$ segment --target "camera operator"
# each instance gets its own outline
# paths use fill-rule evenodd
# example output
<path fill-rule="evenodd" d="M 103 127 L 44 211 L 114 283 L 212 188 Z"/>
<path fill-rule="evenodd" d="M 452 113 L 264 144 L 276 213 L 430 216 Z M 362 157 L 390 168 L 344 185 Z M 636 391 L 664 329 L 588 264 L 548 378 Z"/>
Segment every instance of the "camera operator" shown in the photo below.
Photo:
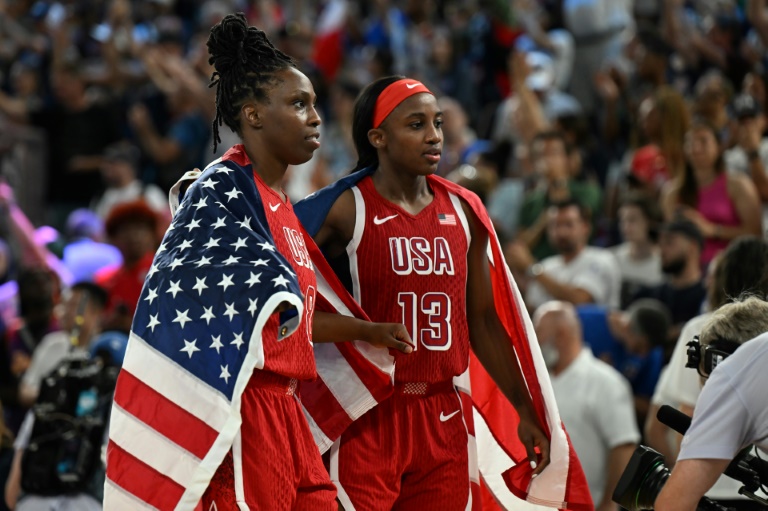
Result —
<path fill-rule="evenodd" d="M 710 488 L 740 450 L 752 443 L 768 454 L 768 333 L 768 303 L 755 297 L 749 298 L 722 306 L 713 314 L 700 333 L 701 351 L 717 350 L 726 360 L 718 364 L 710 377 L 703 365 L 698 368 L 700 375 L 707 379 L 695 408 L 692 423 L 684 437 L 678 459 L 670 477 L 654 503 L 657 511 L 693 511 L 706 491 Z M 743 510 L 746 502 L 720 502 Z"/>

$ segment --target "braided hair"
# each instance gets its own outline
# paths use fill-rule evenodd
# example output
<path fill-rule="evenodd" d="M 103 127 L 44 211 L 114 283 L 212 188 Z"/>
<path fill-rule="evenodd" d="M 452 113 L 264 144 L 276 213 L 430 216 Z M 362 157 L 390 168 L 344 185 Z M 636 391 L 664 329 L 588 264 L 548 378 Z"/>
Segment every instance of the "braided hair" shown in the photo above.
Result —
<path fill-rule="evenodd" d="M 358 161 L 352 172 L 374 165 L 378 165 L 378 154 L 376 148 L 370 143 L 367 132 L 373 128 L 373 120 L 377 100 L 383 91 L 391 84 L 406 77 L 402 76 L 389 76 L 378 79 L 367 86 L 361 93 L 355 103 L 353 118 L 353 139 L 358 157 Z"/>
<path fill-rule="evenodd" d="M 244 100 L 250 98 L 263 102 L 269 102 L 266 88 L 277 80 L 273 73 L 296 65 L 292 58 L 279 50 L 271 43 L 264 32 L 255 27 L 249 26 L 243 13 L 228 15 L 211 29 L 207 44 L 209 55 L 209 62 L 215 69 L 210 80 L 209 87 L 216 87 L 216 115 L 212 123 L 214 152 L 221 141 L 218 128 L 224 123 L 235 132 L 240 134 L 239 111 Z"/>

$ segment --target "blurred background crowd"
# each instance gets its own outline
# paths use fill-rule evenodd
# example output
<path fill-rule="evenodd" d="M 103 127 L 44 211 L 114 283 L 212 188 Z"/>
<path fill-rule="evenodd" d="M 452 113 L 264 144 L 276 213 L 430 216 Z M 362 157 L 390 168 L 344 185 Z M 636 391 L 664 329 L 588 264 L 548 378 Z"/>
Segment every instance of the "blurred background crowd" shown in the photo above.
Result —
<path fill-rule="evenodd" d="M 438 96 L 445 120 L 440 174 L 479 193 L 496 224 L 509 264 L 534 321 L 564 419 L 586 470 L 597 508 L 612 509 L 609 492 L 634 446 L 642 439 L 673 459 L 680 441 L 649 418 L 661 403 L 691 411 L 700 385 L 695 370 L 683 370 L 685 344 L 715 309 L 747 292 L 766 298 L 768 258 L 763 222 L 768 219 L 768 140 L 765 136 L 768 69 L 768 5 L 759 0 L 0 0 L 0 334 L 0 401 L 4 410 L 0 480 L 4 482 L 25 412 L 35 401 L 34 385 L 64 356 L 47 348 L 51 335 L 74 328 L 66 307 L 79 285 L 97 285 L 106 298 L 81 344 L 86 348 L 100 332 L 127 332 L 152 257 L 169 222 L 167 190 L 187 169 L 201 168 L 237 142 L 235 134 L 226 134 L 215 155 L 209 129 L 215 113 L 205 44 L 210 27 L 228 13 L 242 11 L 311 78 L 320 101 L 322 145 L 311 162 L 289 170 L 285 189 L 295 201 L 346 174 L 357 162 L 352 139 L 352 106 L 361 88 L 376 78 L 398 73 L 421 80 Z M 737 498 L 731 488 L 719 498 Z"/>

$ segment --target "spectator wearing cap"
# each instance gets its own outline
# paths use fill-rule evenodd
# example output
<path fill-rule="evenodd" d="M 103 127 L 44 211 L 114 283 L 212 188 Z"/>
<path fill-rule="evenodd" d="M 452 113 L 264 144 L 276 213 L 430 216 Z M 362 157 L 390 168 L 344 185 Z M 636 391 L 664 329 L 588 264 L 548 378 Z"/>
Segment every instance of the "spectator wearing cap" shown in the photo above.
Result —
<path fill-rule="evenodd" d="M 103 160 L 100 170 L 106 189 L 102 195 L 93 201 L 91 207 L 101 219 L 106 219 L 112 208 L 119 204 L 142 199 L 157 213 L 161 215 L 168 215 L 169 210 L 167 197 L 159 187 L 153 184 L 146 184 L 138 178 L 140 151 L 137 147 L 125 140 L 108 146 L 103 155 Z"/>
<path fill-rule="evenodd" d="M 92 282 L 96 273 L 105 268 L 119 266 L 122 262 L 122 256 L 119 250 L 114 246 L 103 242 L 104 236 L 104 225 L 102 220 L 93 212 L 87 209 L 79 209 L 72 212 L 68 217 L 64 234 L 69 241 L 63 250 L 62 262 L 70 271 L 75 282 Z"/>
<path fill-rule="evenodd" d="M 146 275 L 151 267 L 158 240 L 158 219 L 156 213 L 142 200 L 117 205 L 112 211 L 106 221 L 106 229 L 109 240 L 120 250 L 124 263 L 118 267 L 104 269 L 96 274 L 95 281 L 107 291 L 109 298 L 106 313 L 105 329 L 111 329 L 128 332 L 140 295 Z"/>
<path fill-rule="evenodd" d="M 495 125 L 493 126 L 492 139 L 497 142 L 522 143 L 524 147 L 529 144 L 537 133 L 549 130 L 557 120 L 563 117 L 577 117 L 583 112 L 580 105 L 574 97 L 556 88 L 557 79 L 554 61 L 548 54 L 540 51 L 525 52 L 511 52 L 508 59 L 510 80 L 513 85 L 513 94 L 503 101 L 497 109 Z"/>
<path fill-rule="evenodd" d="M 673 342 L 678 336 L 683 324 L 700 313 L 707 293 L 702 278 L 702 271 L 700 263 L 701 252 L 704 245 L 704 240 L 697 226 L 689 220 L 679 219 L 662 225 L 659 240 L 661 269 L 666 277 L 666 281 L 658 285 L 641 288 L 633 297 L 632 302 L 642 298 L 653 298 L 665 305 L 670 311 L 672 323 L 666 339 Z"/>
<path fill-rule="evenodd" d="M 661 201 L 664 218 L 669 221 L 680 216 L 694 223 L 705 240 L 700 263 L 703 268 L 736 237 L 749 234 L 762 235 L 762 221 L 760 211 L 760 202 L 757 190 L 750 178 L 744 175 L 729 175 L 726 171 L 716 127 L 701 120 L 694 122 L 685 137 L 685 154 L 687 162 L 683 174 L 664 188 Z"/>
<path fill-rule="evenodd" d="M 768 175 L 768 138 L 763 136 L 766 126 L 766 119 L 762 105 L 755 97 L 749 94 L 741 94 L 734 99 L 733 106 L 733 112 L 737 122 L 736 135 L 737 145 L 724 153 L 724 159 L 728 172 L 736 174 L 744 174 L 751 178 L 757 190 L 763 206 L 763 226 L 768 225 Z"/>
<path fill-rule="evenodd" d="M 619 339 L 628 355 L 624 360 L 619 370 L 630 382 L 634 394 L 635 411 L 640 425 L 644 424 L 655 388 L 664 364 L 664 351 L 672 321 L 668 307 L 656 299 L 641 299 L 634 302 L 623 315 L 624 328 Z"/>

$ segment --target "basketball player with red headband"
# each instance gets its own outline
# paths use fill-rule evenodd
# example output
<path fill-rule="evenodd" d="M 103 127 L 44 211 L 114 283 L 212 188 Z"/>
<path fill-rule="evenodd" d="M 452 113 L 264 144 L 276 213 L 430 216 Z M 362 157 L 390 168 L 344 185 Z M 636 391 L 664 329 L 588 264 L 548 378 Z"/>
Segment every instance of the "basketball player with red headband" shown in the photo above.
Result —
<path fill-rule="evenodd" d="M 332 267 L 373 321 L 404 322 L 416 347 L 408 357 L 395 353 L 395 394 L 351 424 L 331 450 L 329 470 L 338 490 L 338 498 L 346 510 L 465 510 L 470 500 L 468 431 L 453 378 L 467 371 L 470 347 L 519 415 L 518 434 L 537 475 L 549 462 L 549 441 L 541 427 L 521 373 L 511 341 L 496 311 L 486 251 L 489 241 L 489 230 L 481 226 L 475 208 L 451 192 L 445 181 L 434 176 L 442 153 L 442 115 L 435 97 L 420 81 L 388 76 L 370 84 L 359 96 L 354 109 L 353 136 L 359 159 L 354 173 L 295 206 L 297 214 L 324 252 Z M 335 189 L 325 207 L 319 203 Z M 326 207 L 327 217 L 317 212 Z"/>

